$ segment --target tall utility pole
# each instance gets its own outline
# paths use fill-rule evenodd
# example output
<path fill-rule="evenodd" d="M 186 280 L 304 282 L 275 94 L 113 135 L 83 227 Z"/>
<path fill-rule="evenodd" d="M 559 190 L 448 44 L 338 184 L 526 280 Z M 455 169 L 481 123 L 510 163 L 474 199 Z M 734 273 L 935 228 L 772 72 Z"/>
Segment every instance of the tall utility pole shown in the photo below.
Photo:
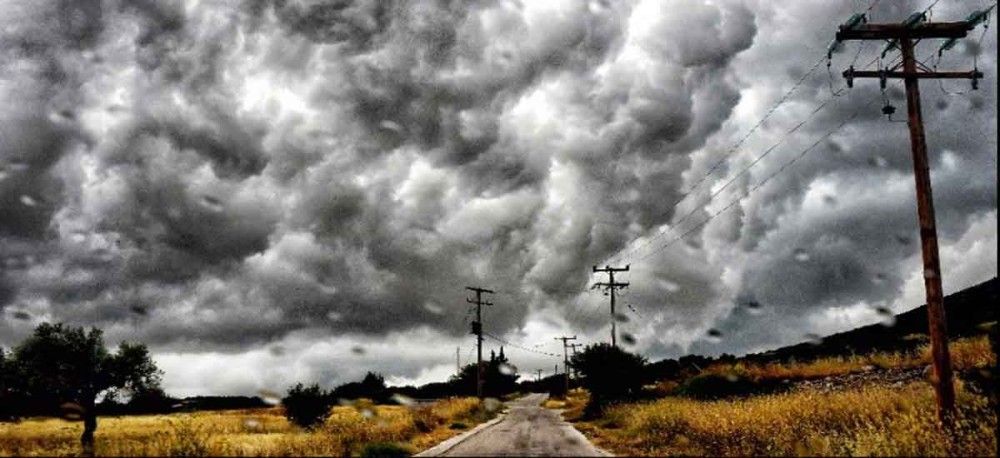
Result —
<path fill-rule="evenodd" d="M 593 266 L 593 273 L 603 272 L 609 274 L 609 282 L 598 282 L 593 285 L 594 288 L 603 288 L 609 293 L 610 297 L 611 331 L 611 342 L 613 347 L 617 347 L 616 330 L 615 303 L 615 293 L 617 289 L 621 289 L 629 286 L 629 283 L 615 282 L 614 277 L 614 272 L 627 272 L 631 266 L 627 265 L 623 268 L 619 268 L 608 266 L 599 269 L 597 266 Z"/>
<path fill-rule="evenodd" d="M 536 371 L 537 375 L 536 378 L 536 382 L 540 382 L 542 373 L 544 371 L 541 369 L 537 369 Z"/>
<path fill-rule="evenodd" d="M 933 368 L 932 382 L 936 391 L 938 419 L 948 425 L 953 417 L 955 397 L 952 370 L 947 342 L 947 335 L 933 200 L 918 81 L 922 79 L 971 79 L 975 89 L 977 80 L 984 75 L 976 70 L 964 72 L 934 72 L 914 58 L 914 42 L 925 39 L 949 39 L 949 47 L 956 39 L 964 38 L 977 22 L 971 21 L 926 23 L 926 15 L 918 12 L 903 23 L 842 25 L 836 35 L 836 41 L 855 40 L 889 40 L 890 48 L 898 47 L 902 55 L 902 71 L 897 67 L 875 71 L 856 71 L 851 67 L 843 73 L 849 87 L 853 87 L 854 78 L 878 78 L 883 89 L 887 79 L 904 79 L 908 112 L 908 122 L 915 176 L 917 208 L 920 232 Z M 889 115 L 893 110 L 889 108 L 883 110 Z"/>
<path fill-rule="evenodd" d="M 456 376 L 460 375 L 461 371 L 460 352 L 460 347 L 456 346 Z"/>
<path fill-rule="evenodd" d="M 564 356 L 564 369 L 565 387 L 567 394 L 570 386 L 569 372 L 568 359 L 568 347 L 569 349 L 568 341 L 578 339 L 575 335 L 571 337 L 564 336 L 562 337 L 556 337 L 555 340 L 561 340 L 563 344 Z"/>
<path fill-rule="evenodd" d="M 482 317 L 481 310 L 483 305 L 491 306 L 494 305 L 490 302 L 482 300 L 482 293 L 494 294 L 494 291 L 488 289 L 476 287 L 467 287 L 465 289 L 476 292 L 476 300 L 466 298 L 466 302 L 477 305 L 476 319 L 472 324 L 472 334 L 477 335 L 477 374 L 476 389 L 477 397 L 483 398 L 483 374 L 484 370 L 482 358 L 482 344 L 483 340 L 482 325 Z"/>

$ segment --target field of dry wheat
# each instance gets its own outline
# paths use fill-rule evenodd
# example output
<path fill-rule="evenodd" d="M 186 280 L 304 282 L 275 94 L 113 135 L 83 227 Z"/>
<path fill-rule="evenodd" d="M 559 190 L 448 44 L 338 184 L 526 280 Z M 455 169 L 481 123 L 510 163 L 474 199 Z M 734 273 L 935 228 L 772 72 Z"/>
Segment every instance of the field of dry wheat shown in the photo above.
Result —
<path fill-rule="evenodd" d="M 997 456 L 997 416 L 987 397 L 957 382 L 959 415 L 954 429 L 946 432 L 936 420 L 934 391 L 926 379 L 891 385 L 879 383 L 876 379 L 870 383 L 830 390 L 808 385 L 785 392 L 717 400 L 699 400 L 678 396 L 667 396 L 651 401 L 619 404 L 606 410 L 601 418 L 574 424 L 597 445 L 618 454 L 635 456 L 700 455 L 714 456 L 783 455 L 808 456 Z M 878 353 L 870 355 L 828 358 L 806 363 L 754 365 L 730 364 L 706 368 L 707 373 L 734 374 L 756 380 L 773 379 L 811 379 L 872 370 L 866 366 L 876 366 L 882 370 L 919 367 L 928 363 L 926 348 L 912 353 Z M 956 368 L 962 370 L 983 370 L 997 364 L 986 336 L 956 340 L 950 346 Z M 586 393 L 574 391 L 562 406 L 576 413 L 586 401 Z"/>
<path fill-rule="evenodd" d="M 329 456 L 359 455 L 368 445 L 390 443 L 412 452 L 427 448 L 493 415 L 495 407 L 485 405 L 474 398 L 453 398 L 426 405 L 412 406 L 376 406 L 363 402 L 350 406 L 336 406 L 325 424 L 312 431 L 305 431 L 289 423 L 280 408 L 216 411 L 100 418 L 96 438 L 96 453 L 101 456 Z M 52 418 L 25 419 L 18 423 L 0 423 L 0 456 L 70 456 L 79 454 L 79 436 L 82 430 L 81 423 Z"/>

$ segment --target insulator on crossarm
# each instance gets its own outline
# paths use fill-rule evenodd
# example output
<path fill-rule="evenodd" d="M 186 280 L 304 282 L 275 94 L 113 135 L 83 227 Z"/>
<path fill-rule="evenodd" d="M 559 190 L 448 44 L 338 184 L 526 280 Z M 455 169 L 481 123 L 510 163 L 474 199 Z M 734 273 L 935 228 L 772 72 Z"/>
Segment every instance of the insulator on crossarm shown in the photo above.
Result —
<path fill-rule="evenodd" d="M 910 15 L 907 19 L 903 21 L 903 25 L 908 28 L 911 28 L 925 21 L 927 17 L 925 12 L 921 12 L 919 13 L 914 13 Z"/>
<path fill-rule="evenodd" d="M 946 41 L 939 47 L 938 54 L 939 57 L 944 53 L 942 52 L 952 49 L 958 41 L 958 38 L 951 38 Z"/>
<path fill-rule="evenodd" d="M 860 24 L 868 22 L 865 14 L 859 13 L 855 13 L 843 24 L 840 26 L 841 30 L 850 30 L 858 27 Z"/>
<path fill-rule="evenodd" d="M 975 11 L 971 13 L 967 17 L 965 21 L 969 29 L 971 29 L 988 20 L 991 10 L 995 5 L 983 11 Z"/>
<path fill-rule="evenodd" d="M 890 40 L 889 42 L 883 50 L 880 56 L 884 59 L 888 53 L 892 51 L 898 47 L 896 40 Z"/>

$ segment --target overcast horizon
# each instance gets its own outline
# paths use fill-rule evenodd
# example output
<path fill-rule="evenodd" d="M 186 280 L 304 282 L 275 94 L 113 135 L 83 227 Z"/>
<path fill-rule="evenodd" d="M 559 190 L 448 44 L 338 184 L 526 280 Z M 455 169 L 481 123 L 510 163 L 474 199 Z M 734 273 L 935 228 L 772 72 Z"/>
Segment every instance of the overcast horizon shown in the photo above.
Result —
<path fill-rule="evenodd" d="M 874 61 L 883 44 L 844 43 L 827 69 L 825 55 L 839 23 L 870 6 L 870 1 L 593 1 L 407 2 L 300 0 L 184 1 L 0 0 L 0 96 L 0 343 L 4 349 L 17 344 L 43 321 L 101 327 L 109 344 L 131 339 L 149 344 L 170 395 L 279 393 L 298 381 L 333 387 L 376 370 L 392 385 L 443 381 L 455 372 L 456 346 L 463 364 L 473 361 L 468 285 L 496 290 L 484 312 L 487 354 L 507 340 L 506 354 L 525 376 L 562 362 L 560 335 L 577 335 L 583 344 L 609 340 L 608 298 L 589 286 L 608 277 L 591 272 L 594 265 L 631 266 L 615 279 L 631 283 L 618 301 L 627 348 L 654 360 L 690 354 L 748 353 L 773 348 L 881 321 L 885 308 L 896 314 L 925 303 L 905 97 L 900 84 L 891 83 L 883 96 L 897 109 L 891 121 L 881 114 L 883 99 L 876 79 L 858 80 L 847 90 L 840 72 Z M 919 44 L 917 54 L 943 70 L 979 69 L 986 75 L 974 92 L 966 80 L 921 81 L 945 294 L 997 277 L 996 33 L 976 30 L 937 60 L 938 41 Z M 870 13 L 872 22 L 899 22 L 931 1 L 879 2 Z M 931 10 L 933 20 L 960 20 L 985 3 L 942 0 Z"/>

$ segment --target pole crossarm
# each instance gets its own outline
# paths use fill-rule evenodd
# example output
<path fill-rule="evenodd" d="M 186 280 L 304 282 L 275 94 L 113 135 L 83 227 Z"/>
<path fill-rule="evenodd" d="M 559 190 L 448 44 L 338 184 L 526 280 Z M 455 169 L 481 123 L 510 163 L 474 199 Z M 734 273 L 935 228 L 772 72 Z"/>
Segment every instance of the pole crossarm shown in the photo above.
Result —
<path fill-rule="evenodd" d="M 932 72 L 918 71 L 914 72 L 898 71 L 861 71 L 850 68 L 843 72 L 843 76 L 848 79 L 855 78 L 904 79 L 908 78 L 927 79 L 980 79 L 984 77 L 983 73 L 977 70 L 965 71 Z"/>
<path fill-rule="evenodd" d="M 910 26 L 902 23 L 890 24 L 862 24 L 851 28 L 841 27 L 835 35 L 837 41 L 860 40 L 890 40 L 903 38 L 916 39 L 955 38 L 963 38 L 975 27 L 964 20 L 957 22 L 945 22 L 921 23 Z"/>

